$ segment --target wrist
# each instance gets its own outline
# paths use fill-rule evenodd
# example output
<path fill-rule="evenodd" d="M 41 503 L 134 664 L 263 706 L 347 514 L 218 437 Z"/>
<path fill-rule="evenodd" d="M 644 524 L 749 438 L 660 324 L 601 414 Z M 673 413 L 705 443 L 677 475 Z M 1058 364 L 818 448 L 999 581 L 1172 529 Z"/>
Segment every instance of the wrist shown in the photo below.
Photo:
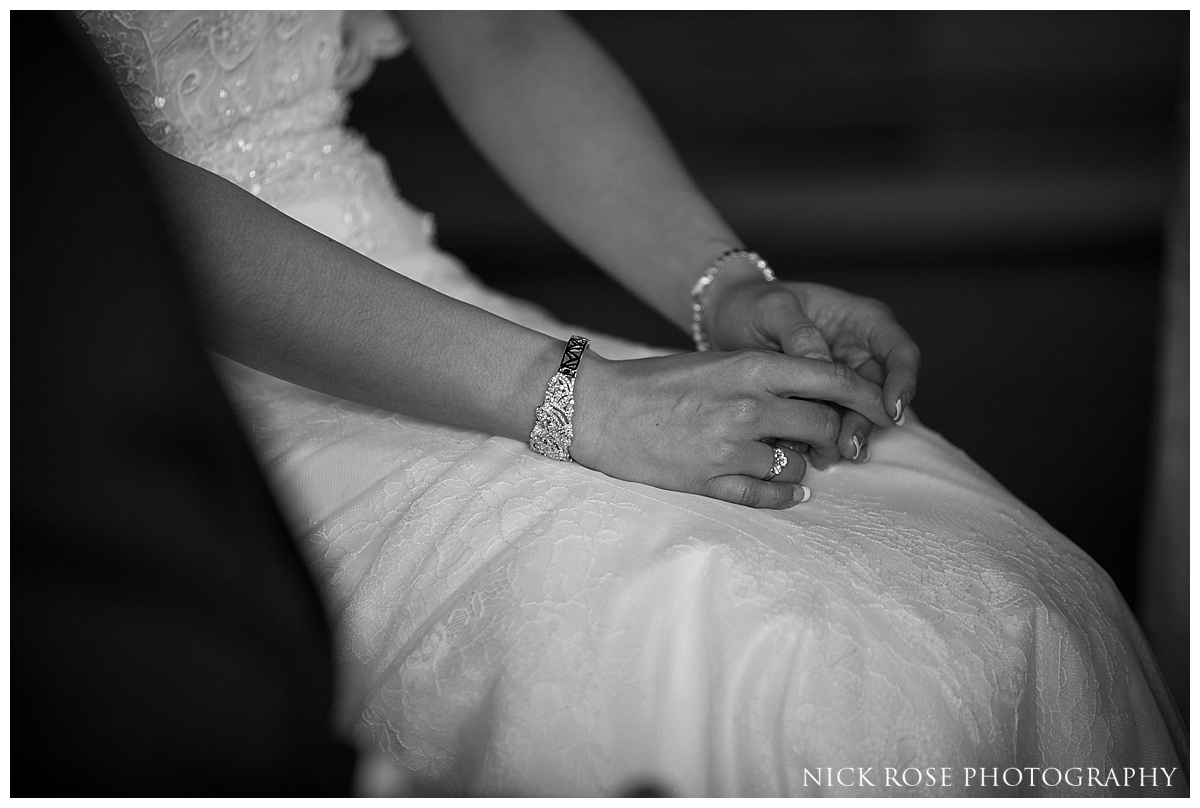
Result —
<path fill-rule="evenodd" d="M 713 342 L 712 337 L 714 325 L 720 321 L 719 313 L 736 290 L 763 285 L 775 281 L 774 271 L 757 253 L 742 249 L 726 251 L 714 260 L 696 282 L 691 291 L 692 334 L 698 352 L 721 347 Z"/>
<path fill-rule="evenodd" d="M 575 380 L 575 407 L 573 421 L 574 438 L 572 443 L 571 456 L 579 465 L 598 470 L 603 464 L 603 451 L 607 438 L 611 433 L 607 425 L 608 415 L 612 413 L 615 402 L 612 398 L 613 393 L 620 397 L 620 362 L 606 359 L 589 349 L 582 358 Z"/>
<path fill-rule="evenodd" d="M 542 455 L 558 461 L 572 462 L 571 450 L 573 445 L 574 431 L 575 387 L 579 366 L 589 341 L 584 337 L 574 334 L 567 342 L 555 373 L 550 377 L 542 403 L 535 408 L 535 421 L 530 433 L 528 443 L 531 449 Z"/>
<path fill-rule="evenodd" d="M 768 282 L 759 268 L 757 262 L 751 259 L 748 254 L 734 255 L 714 277 L 707 290 L 708 305 L 715 305 L 727 291 L 734 287 L 748 283 L 764 283 Z"/>

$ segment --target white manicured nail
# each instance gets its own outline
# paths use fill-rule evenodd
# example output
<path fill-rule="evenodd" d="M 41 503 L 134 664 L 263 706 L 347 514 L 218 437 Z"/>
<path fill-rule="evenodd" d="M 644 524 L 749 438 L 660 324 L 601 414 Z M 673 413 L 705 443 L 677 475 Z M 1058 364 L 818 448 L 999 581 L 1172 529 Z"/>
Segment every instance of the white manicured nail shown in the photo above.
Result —
<path fill-rule="evenodd" d="M 807 502 L 811 496 L 811 491 L 807 486 L 799 485 L 795 487 L 793 495 L 793 505 Z"/>
<path fill-rule="evenodd" d="M 850 459 L 857 460 L 861 452 L 862 448 L 860 439 L 858 435 L 854 435 L 852 438 L 852 442 L 855 447 L 855 451 L 854 456 Z"/>
<path fill-rule="evenodd" d="M 894 419 L 895 424 L 898 426 L 902 426 L 905 422 L 905 416 L 902 399 L 898 398 L 896 402 L 896 411 L 897 415 Z"/>

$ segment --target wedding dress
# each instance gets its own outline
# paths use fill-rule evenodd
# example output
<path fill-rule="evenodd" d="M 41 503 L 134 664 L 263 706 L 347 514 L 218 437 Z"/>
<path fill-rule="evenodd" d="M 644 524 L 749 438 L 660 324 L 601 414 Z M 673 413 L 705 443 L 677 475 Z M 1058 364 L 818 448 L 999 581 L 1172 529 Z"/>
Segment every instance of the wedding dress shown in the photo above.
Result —
<path fill-rule="evenodd" d="M 871 463 L 809 473 L 812 501 L 785 511 L 756 510 L 618 480 L 535 455 L 522 443 L 356 406 L 220 359 L 225 382 L 323 593 L 336 631 L 341 679 L 336 727 L 363 748 L 386 752 L 423 790 L 476 795 L 610 795 L 647 781 L 680 795 L 1184 794 L 1187 789 L 1187 737 L 1139 628 L 1105 572 L 960 452 L 916 420 L 874 433 Z M 403 50 L 403 33 L 387 17 L 333 12 L 89 12 L 80 15 L 146 133 L 158 145 L 231 181 L 286 213 L 423 284 L 558 338 L 585 332 L 600 355 L 629 359 L 659 352 L 561 323 L 538 308 L 487 289 L 433 243 L 431 219 L 399 198 L 383 160 L 344 124 L 348 93 L 376 60 Z"/>

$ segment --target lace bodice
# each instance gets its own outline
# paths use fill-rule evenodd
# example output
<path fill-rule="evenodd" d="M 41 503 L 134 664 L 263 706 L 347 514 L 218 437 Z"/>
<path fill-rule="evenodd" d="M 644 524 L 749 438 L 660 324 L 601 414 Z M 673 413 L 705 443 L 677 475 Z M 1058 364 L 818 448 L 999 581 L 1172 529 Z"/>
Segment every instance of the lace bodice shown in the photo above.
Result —
<path fill-rule="evenodd" d="M 378 245 L 362 203 L 365 182 L 390 176 L 358 135 L 344 127 L 349 93 L 367 79 L 375 60 L 398 55 L 408 44 L 396 21 L 384 12 L 286 11 L 129 11 L 121 12 L 81 12 L 79 16 L 114 75 L 141 128 L 154 143 L 177 156 L 221 175 L 282 210 L 315 195 L 345 199 L 343 240 L 368 254 Z M 431 221 L 418 222 L 426 237 L 432 231 Z"/>

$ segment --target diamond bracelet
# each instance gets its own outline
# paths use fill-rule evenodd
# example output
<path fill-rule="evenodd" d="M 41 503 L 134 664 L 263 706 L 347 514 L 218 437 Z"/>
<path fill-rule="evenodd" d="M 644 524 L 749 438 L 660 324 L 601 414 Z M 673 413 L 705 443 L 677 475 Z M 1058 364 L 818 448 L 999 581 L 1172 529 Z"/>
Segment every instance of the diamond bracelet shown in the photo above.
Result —
<path fill-rule="evenodd" d="M 755 252 L 742 249 L 731 249 L 721 254 L 698 279 L 691 292 L 692 304 L 692 335 L 697 351 L 708 351 L 711 347 L 703 326 L 703 316 L 704 308 L 703 295 L 708 286 L 712 283 L 720 269 L 726 264 L 738 258 L 743 258 L 754 264 L 762 273 L 766 281 L 771 282 L 776 280 L 776 275 L 770 266 Z"/>
<path fill-rule="evenodd" d="M 534 426 L 530 434 L 529 445 L 535 452 L 559 461 L 572 462 L 569 452 L 573 438 L 574 384 L 580 360 L 589 340 L 583 336 L 573 335 L 568 341 L 558 370 L 548 383 L 544 402 L 536 409 Z"/>

